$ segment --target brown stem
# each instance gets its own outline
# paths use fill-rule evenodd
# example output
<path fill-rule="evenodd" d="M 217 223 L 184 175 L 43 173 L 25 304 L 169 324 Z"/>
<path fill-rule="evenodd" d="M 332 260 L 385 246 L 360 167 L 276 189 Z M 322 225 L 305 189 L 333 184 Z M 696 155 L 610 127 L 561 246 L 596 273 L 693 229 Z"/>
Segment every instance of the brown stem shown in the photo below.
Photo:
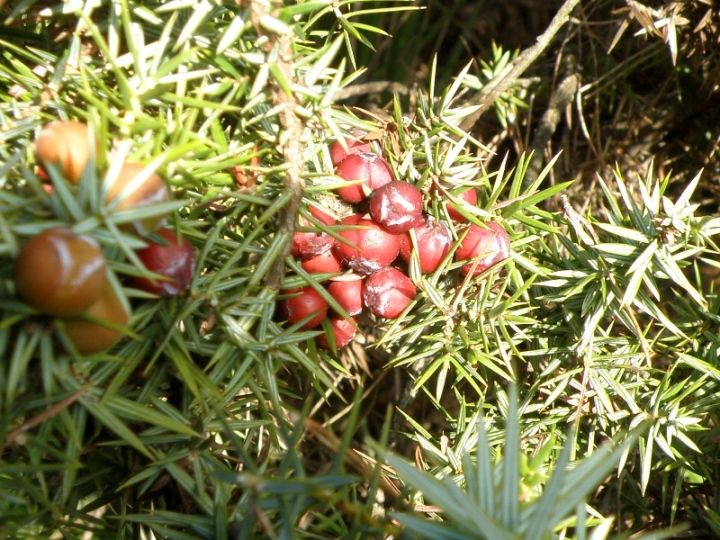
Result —
<path fill-rule="evenodd" d="M 304 168 L 303 151 L 301 140 L 303 129 L 303 122 L 296 112 L 299 103 L 296 95 L 285 91 L 276 83 L 272 90 L 271 99 L 279 108 L 278 116 L 281 130 L 278 135 L 280 152 L 288 167 L 285 173 L 284 189 L 291 194 L 290 202 L 280 210 L 277 221 L 277 233 L 291 239 L 295 229 L 295 225 L 305 186 L 303 175 Z M 291 87 L 296 79 L 291 63 L 294 55 L 292 34 L 281 35 L 264 31 L 260 23 L 261 18 L 268 14 L 261 2 L 250 2 L 251 12 L 251 19 L 258 33 L 266 36 L 271 44 L 268 49 L 277 44 L 279 54 L 275 65 Z M 288 241 L 268 272 L 267 285 L 270 289 L 277 290 L 281 287 L 285 271 L 285 259 L 290 250 L 292 242 Z M 275 0 L 276 9 L 282 7 L 282 1 Z"/>
<path fill-rule="evenodd" d="M 540 55 L 548 46 L 556 34 L 569 18 L 572 11 L 580 0 L 566 0 L 550 23 L 546 31 L 537 38 L 537 43 L 526 49 L 501 73 L 495 77 L 471 100 L 465 106 L 477 106 L 478 109 L 466 117 L 461 124 L 461 129 L 469 132 L 485 111 L 499 96 L 513 85 L 523 73 Z"/>

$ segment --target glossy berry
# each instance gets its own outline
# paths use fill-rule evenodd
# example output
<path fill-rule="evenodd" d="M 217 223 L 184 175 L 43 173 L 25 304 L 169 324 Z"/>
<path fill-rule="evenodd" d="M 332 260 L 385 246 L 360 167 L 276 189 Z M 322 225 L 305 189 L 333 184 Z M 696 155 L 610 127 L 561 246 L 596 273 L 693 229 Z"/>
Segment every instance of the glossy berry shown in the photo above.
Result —
<path fill-rule="evenodd" d="M 400 271 L 394 268 L 386 268 L 367 277 L 363 288 L 363 300 L 366 307 L 376 316 L 390 319 L 397 318 L 415 297 L 416 291 L 412 281 Z"/>
<path fill-rule="evenodd" d="M 289 323 L 294 324 L 310 316 L 310 319 L 302 325 L 302 329 L 310 329 L 319 325 L 326 316 L 328 311 L 328 304 L 319 293 L 309 286 L 302 287 L 304 288 L 284 291 L 287 294 L 292 295 L 282 301 L 282 306 L 286 319 Z"/>
<path fill-rule="evenodd" d="M 151 243 L 146 247 L 136 252 L 138 256 L 148 270 L 165 278 L 154 279 L 139 277 L 135 277 L 132 282 L 134 287 L 161 297 L 170 297 L 178 294 L 186 288 L 194 275 L 195 267 L 195 250 L 187 238 L 179 240 L 174 230 L 162 228 L 156 232 L 167 241 L 167 245 Z"/>
<path fill-rule="evenodd" d="M 301 265 L 304 270 L 309 273 L 337 273 L 343 270 L 342 262 L 335 252 L 330 249 L 312 258 L 302 262 Z"/>
<path fill-rule="evenodd" d="M 339 349 L 345 347 L 351 342 L 356 332 L 356 328 L 357 322 L 355 318 L 348 320 L 341 318 L 329 318 L 332 329 L 336 349 Z M 321 348 L 328 349 L 330 348 L 329 340 L 327 334 L 322 334 L 316 339 Z"/>
<path fill-rule="evenodd" d="M 122 327 L 127 324 L 129 317 L 123 305 L 112 286 L 107 281 L 98 299 L 83 316 L 63 320 L 64 332 L 80 354 L 86 355 L 98 353 L 107 349 L 117 342 L 122 335 L 118 330 L 107 326 L 101 322 L 109 323 Z"/>
<path fill-rule="evenodd" d="M 435 271 L 441 262 L 451 249 L 453 241 L 451 233 L 447 225 L 441 222 L 427 220 L 412 229 L 416 238 L 419 263 L 421 273 L 429 273 Z M 410 261 L 411 254 L 413 247 L 409 232 L 401 236 L 400 255 L 406 263 Z"/>
<path fill-rule="evenodd" d="M 324 232 L 317 231 L 296 231 L 293 236 L 293 242 L 291 248 L 291 254 L 295 257 L 305 260 L 313 258 L 327 251 L 333 247 L 336 241 L 335 238 Z M 313 217 L 320 222 L 326 225 L 335 225 L 335 219 L 326 213 L 310 205 L 309 210 Z M 314 225 L 306 218 L 301 215 L 298 220 L 301 227 L 314 227 Z"/>
<path fill-rule="evenodd" d="M 50 228 L 37 235 L 24 244 L 17 258 L 15 268 L 15 283 L 18 294 L 39 311 L 46 314 L 58 316 L 72 316 L 81 314 L 96 302 L 106 281 L 106 265 L 100 246 L 92 237 L 75 234 L 69 227 L 59 226 Z"/>
<path fill-rule="evenodd" d="M 400 237 L 387 231 L 374 221 L 362 218 L 358 219 L 356 215 L 343 219 L 342 224 L 356 226 L 362 228 L 342 230 L 338 233 L 351 245 L 338 241 L 335 247 L 336 252 L 347 266 L 360 275 L 367 275 L 384 268 L 394 261 L 399 252 Z"/>
<path fill-rule="evenodd" d="M 488 222 L 482 227 L 474 224 L 470 225 L 459 246 L 455 253 L 456 261 L 472 260 L 461 267 L 461 271 L 466 274 L 472 271 L 473 275 L 477 275 L 510 256 L 510 237 L 500 224 L 493 222 Z"/>
<path fill-rule="evenodd" d="M 328 286 L 328 291 L 343 309 L 350 315 L 356 315 L 360 314 L 363 308 L 362 292 L 363 286 L 363 280 L 358 277 L 355 279 L 344 279 L 331 282 Z"/>
<path fill-rule="evenodd" d="M 170 197 L 168 189 L 161 177 L 154 172 L 147 176 L 144 165 L 134 163 L 124 163 L 112 184 L 106 198 L 106 204 L 111 204 L 119 195 L 123 197 L 116 208 L 116 211 L 126 210 L 159 204 L 169 201 Z M 125 230 L 145 236 L 156 228 L 162 220 L 163 215 L 146 217 L 130 223 L 123 224 L 121 227 Z M 139 175 L 143 175 L 147 178 L 128 193 L 122 193 Z"/>
<path fill-rule="evenodd" d="M 349 155 L 339 163 L 336 169 L 336 174 L 347 181 L 355 181 L 359 180 L 363 182 L 338 189 L 338 194 L 346 201 L 352 203 L 358 203 L 366 199 L 364 188 L 373 191 L 394 180 L 393 172 L 389 164 L 381 157 L 375 154 L 363 152 Z"/>
<path fill-rule="evenodd" d="M 72 121 L 53 121 L 44 126 L 38 135 L 35 145 L 35 152 L 38 162 L 44 166 L 51 164 L 57 167 L 66 179 L 75 184 L 79 183 L 83 172 L 90 158 L 91 145 L 88 126 L 84 123 Z"/>
<path fill-rule="evenodd" d="M 463 204 L 475 207 L 478 201 L 477 192 L 475 188 L 470 188 L 454 195 L 455 197 L 461 200 Z M 460 223 L 468 221 L 464 216 L 457 211 L 452 203 L 447 203 L 446 206 L 449 217 L 454 221 Z"/>
<path fill-rule="evenodd" d="M 416 187 L 409 183 L 398 181 L 392 181 L 379 188 L 372 193 L 369 203 L 369 210 L 373 219 L 389 231 L 396 234 L 405 232 L 418 225 L 422 222 L 422 194 Z"/>
<path fill-rule="evenodd" d="M 359 131 L 354 131 L 353 134 L 355 138 L 345 138 L 347 152 L 339 141 L 335 141 L 330 145 L 329 150 L 330 155 L 333 166 L 337 166 L 341 161 L 351 154 L 366 152 L 367 153 L 372 152 L 372 145 L 370 142 L 362 140 L 362 137 L 366 135 L 366 133 Z"/>

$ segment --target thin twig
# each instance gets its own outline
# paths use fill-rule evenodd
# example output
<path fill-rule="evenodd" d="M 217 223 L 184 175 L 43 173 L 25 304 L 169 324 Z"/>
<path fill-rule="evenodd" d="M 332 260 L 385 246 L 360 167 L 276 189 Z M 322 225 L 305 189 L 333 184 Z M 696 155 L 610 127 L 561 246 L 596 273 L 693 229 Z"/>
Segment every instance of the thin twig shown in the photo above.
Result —
<path fill-rule="evenodd" d="M 406 95 L 410 93 L 410 88 L 404 84 L 392 81 L 372 81 L 348 86 L 337 92 L 334 97 L 334 101 L 336 101 L 360 95 L 375 94 L 383 92 L 388 92 Z"/>
<path fill-rule="evenodd" d="M 304 427 L 313 438 L 320 444 L 332 453 L 337 454 L 342 449 L 342 442 L 340 438 L 330 431 L 314 420 L 308 418 L 304 420 Z M 352 448 L 348 448 L 343 457 L 347 465 L 365 478 L 366 481 L 371 482 L 375 474 L 375 468 L 368 464 L 369 457 Z M 392 481 L 388 476 L 381 472 L 379 479 L 381 489 L 383 490 L 385 496 L 390 503 L 395 503 L 400 496 L 400 490 Z"/>
<path fill-rule="evenodd" d="M 10 432 L 0 448 L 0 455 L 2 455 L 8 445 L 13 443 L 21 434 L 39 425 L 67 408 L 74 403 L 88 391 L 92 386 L 86 385 L 67 398 L 57 403 L 28 420 L 17 427 Z"/>
<path fill-rule="evenodd" d="M 498 75 L 483 88 L 466 106 L 477 106 L 478 109 L 466 117 L 460 127 L 465 131 L 470 131 L 475 124 L 485 111 L 500 95 L 511 87 L 524 72 L 540 55 L 548 46 L 556 34 L 569 18 L 572 11 L 580 0 L 566 0 L 550 23 L 546 31 L 537 38 L 537 43 L 526 49 Z"/>
<path fill-rule="evenodd" d="M 528 155 L 532 154 L 523 182 L 524 187 L 531 185 L 537 178 L 542 168 L 544 151 L 557 128 L 559 122 L 566 109 L 573 101 L 578 89 L 580 77 L 573 69 L 558 86 L 553 93 L 547 108 L 541 118 L 528 150 Z"/>

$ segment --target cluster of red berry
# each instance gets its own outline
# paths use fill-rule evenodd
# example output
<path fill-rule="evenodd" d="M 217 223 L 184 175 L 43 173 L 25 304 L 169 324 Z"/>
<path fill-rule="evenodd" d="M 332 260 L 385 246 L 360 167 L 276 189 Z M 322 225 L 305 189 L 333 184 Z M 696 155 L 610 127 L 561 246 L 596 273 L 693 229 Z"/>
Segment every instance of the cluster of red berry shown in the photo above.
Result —
<path fill-rule="evenodd" d="M 353 207 L 356 212 L 340 220 L 336 238 L 325 232 L 295 232 L 291 251 L 308 273 L 340 273 L 327 285 L 327 291 L 351 317 L 349 321 L 335 314 L 328 315 L 335 346 L 340 349 L 353 339 L 357 326 L 357 316 L 365 309 L 377 317 L 389 319 L 397 318 L 417 296 L 415 286 L 406 273 L 392 265 L 399 257 L 407 264 L 415 252 L 421 273 L 434 272 L 453 247 L 453 236 L 448 226 L 423 212 L 423 194 L 412 184 L 396 180 L 391 166 L 371 142 L 364 141 L 358 133 L 358 138 L 331 144 L 330 155 L 337 175 L 351 184 L 338 189 L 339 196 Z M 467 262 L 460 267 L 463 273 L 477 275 L 509 256 L 510 240 L 508 233 L 498 223 L 490 222 L 480 226 L 471 223 L 460 235 L 461 240 L 455 252 L 455 260 Z M 330 312 L 328 304 L 319 292 L 309 285 L 301 288 L 283 291 L 288 296 L 282 302 L 282 310 L 287 321 L 294 324 L 303 321 L 302 328 L 309 329 L 319 326 Z M 310 205 L 309 212 L 314 219 L 327 226 L 335 225 L 337 221 L 325 211 Z M 461 200 L 473 206 L 477 204 L 477 192 L 471 188 L 458 195 Z M 461 223 L 467 220 L 448 203 L 447 210 L 452 221 Z M 323 334 L 317 339 L 321 347 L 328 348 L 328 335 Z M 304 228 L 312 224 L 304 217 L 299 220 Z"/>
<path fill-rule="evenodd" d="M 127 325 L 129 315 L 107 277 L 106 261 L 101 246 L 92 236 L 75 233 L 69 226 L 52 226 L 26 241 L 21 248 L 15 263 L 15 284 L 18 295 L 40 313 L 61 318 L 65 333 L 80 354 L 92 354 L 106 349 L 116 342 L 121 335 L 117 328 Z M 180 241 L 171 229 L 158 229 L 156 233 L 166 240 L 166 246 L 152 242 L 136 253 L 148 270 L 158 275 L 158 279 L 136 277 L 130 282 L 134 287 L 162 297 L 177 294 L 187 286 L 194 272 L 195 258 L 194 249 L 187 239 Z M 52 122 L 42 129 L 35 144 L 36 159 L 41 167 L 54 166 L 70 184 L 79 184 L 90 158 L 91 146 L 88 126 L 78 122 Z M 117 205 L 118 211 L 169 201 L 169 191 L 163 180 L 155 172 L 147 176 L 142 165 L 124 162 L 105 199 L 105 205 Z M 147 235 L 157 228 L 162 218 L 153 216 L 121 225 L 125 232 Z M 47 173 L 42 167 L 37 176 L 47 179 Z M 142 174 L 146 177 L 140 182 L 134 181 Z M 52 185 L 46 191 L 53 192 Z"/>

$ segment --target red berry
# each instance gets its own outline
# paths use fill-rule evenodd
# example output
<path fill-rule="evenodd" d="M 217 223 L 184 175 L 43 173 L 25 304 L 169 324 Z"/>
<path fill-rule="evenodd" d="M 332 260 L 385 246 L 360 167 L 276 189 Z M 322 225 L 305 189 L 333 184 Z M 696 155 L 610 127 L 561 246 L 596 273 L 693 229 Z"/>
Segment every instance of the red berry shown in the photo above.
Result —
<path fill-rule="evenodd" d="M 309 273 L 334 273 L 341 272 L 343 268 L 340 258 L 336 255 L 334 251 L 329 249 L 323 253 L 301 263 L 302 268 Z"/>
<path fill-rule="evenodd" d="M 288 322 L 294 324 L 310 316 L 310 319 L 302 325 L 302 329 L 310 329 L 319 325 L 326 316 L 328 311 L 328 304 L 319 293 L 309 286 L 302 287 L 304 288 L 283 291 L 287 294 L 292 294 L 292 296 L 282 301 L 282 307 Z"/>
<path fill-rule="evenodd" d="M 332 327 L 336 349 L 339 349 L 344 347 L 350 343 L 356 332 L 356 326 L 357 322 L 355 318 L 348 320 L 341 318 L 330 318 L 330 322 Z M 329 340 L 327 334 L 321 334 L 317 339 L 320 348 L 329 349 Z"/>
<path fill-rule="evenodd" d="M 474 224 L 470 225 L 458 248 L 454 254 L 457 261 L 473 259 L 473 261 L 462 266 L 461 271 L 466 274 L 473 271 L 473 275 L 477 275 L 510 256 L 510 237 L 500 224 L 493 222 L 489 222 L 483 227 Z M 475 266 L 475 260 L 479 261 Z"/>
<path fill-rule="evenodd" d="M 363 186 L 373 191 L 394 180 L 393 172 L 389 164 L 381 157 L 372 153 L 363 152 L 349 155 L 339 163 L 336 169 L 336 174 L 347 181 L 363 181 L 360 183 L 338 189 L 338 193 L 346 202 L 357 203 L 363 201 L 366 197 Z"/>
<path fill-rule="evenodd" d="M 394 268 L 386 268 L 367 277 L 363 289 L 363 300 L 366 307 L 376 316 L 392 319 L 398 317 L 414 298 L 416 294 L 415 288 L 411 280 L 400 271 Z"/>
<path fill-rule="evenodd" d="M 434 221 L 425 221 L 413 229 L 416 237 L 417 245 L 417 250 L 420 266 L 421 273 L 429 273 L 435 271 L 443 259 L 451 249 L 452 243 L 452 236 L 448 227 L 443 222 L 438 222 Z M 407 262 L 409 262 L 413 246 L 409 233 L 401 235 L 400 256 Z"/>
<path fill-rule="evenodd" d="M 472 206 L 476 206 L 478 201 L 477 192 L 475 188 L 470 188 L 460 193 L 454 194 L 454 195 L 466 204 Z M 456 210 L 452 203 L 447 203 L 446 206 L 448 213 L 451 219 L 457 222 L 464 222 L 468 220 Z"/>
<path fill-rule="evenodd" d="M 136 276 L 133 280 L 133 285 L 137 288 L 161 297 L 170 297 L 178 294 L 186 288 L 194 275 L 195 267 L 195 253 L 192 245 L 187 238 L 183 238 L 181 242 L 173 230 L 163 228 L 156 232 L 167 241 L 167 245 L 163 245 L 152 243 L 137 252 L 140 259 L 148 270 L 165 277 L 167 279 L 150 279 Z"/>
<path fill-rule="evenodd" d="M 332 281 L 328 287 L 328 291 L 346 312 L 350 315 L 356 315 L 360 314 L 363 308 L 362 292 L 363 286 L 363 280 L 358 277 L 357 279 Z"/>
<path fill-rule="evenodd" d="M 364 152 L 372 152 L 372 143 L 362 140 L 362 137 L 366 135 L 366 133 L 359 131 L 354 131 L 353 134 L 356 138 L 345 138 L 345 142 L 348 150 L 347 152 L 339 141 L 332 143 L 329 148 L 330 155 L 333 166 L 337 166 L 343 159 L 349 155 Z"/>
<path fill-rule="evenodd" d="M 357 219 L 356 215 L 352 215 L 341 222 L 346 225 L 353 225 L 363 228 L 343 230 L 340 234 L 350 245 L 343 242 L 337 242 L 335 250 L 345 264 L 360 275 L 366 275 L 384 268 L 394 261 L 399 252 L 400 237 L 387 231 L 374 221 L 366 219 Z"/>
<path fill-rule="evenodd" d="M 291 254 L 296 257 L 305 260 L 311 259 L 329 250 L 336 242 L 335 238 L 324 232 L 314 232 L 298 231 L 294 233 Z M 320 222 L 326 225 L 335 225 L 335 219 L 324 212 L 310 205 L 309 210 L 313 217 Z M 299 218 L 299 224 L 303 227 L 313 227 L 313 224 L 307 219 L 301 215 Z"/>
<path fill-rule="evenodd" d="M 374 220 L 391 232 L 396 233 L 403 233 L 418 225 L 422 222 L 422 194 L 416 187 L 409 183 L 398 181 L 393 181 L 377 189 L 371 196 L 369 204 L 369 211 Z"/>

